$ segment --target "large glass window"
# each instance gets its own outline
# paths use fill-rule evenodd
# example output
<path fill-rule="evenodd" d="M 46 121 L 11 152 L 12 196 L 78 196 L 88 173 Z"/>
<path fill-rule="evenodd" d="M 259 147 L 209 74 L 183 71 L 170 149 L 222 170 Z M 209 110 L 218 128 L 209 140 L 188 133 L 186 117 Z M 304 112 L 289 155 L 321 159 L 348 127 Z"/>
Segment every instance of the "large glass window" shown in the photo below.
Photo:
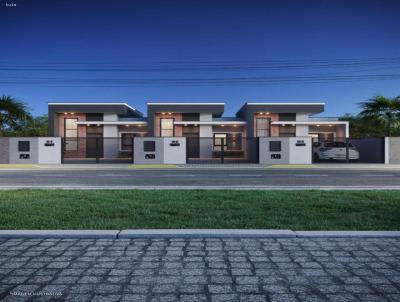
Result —
<path fill-rule="evenodd" d="M 227 150 L 236 151 L 241 151 L 242 149 L 242 134 L 240 133 L 229 133 L 228 136 L 227 141 L 228 145 L 227 146 Z"/>
<path fill-rule="evenodd" d="M 279 128 L 279 136 L 282 137 L 295 137 L 296 135 L 296 126 L 290 125 L 284 125 L 286 126 L 281 125 Z"/>
<path fill-rule="evenodd" d="M 227 133 L 215 133 L 214 136 L 213 140 L 213 144 L 214 150 L 221 150 L 221 148 L 223 145 L 225 150 L 226 149 L 227 143 Z"/>
<path fill-rule="evenodd" d="M 160 136 L 165 137 L 173 137 L 174 135 L 174 118 L 161 118 L 160 121 Z"/>
<path fill-rule="evenodd" d="M 66 141 L 66 145 L 65 150 L 68 151 L 77 151 L 78 147 L 78 123 L 77 125 L 78 119 L 76 118 L 65 118 L 64 121 L 64 136 Z"/>
<path fill-rule="evenodd" d="M 242 149 L 242 134 L 240 133 L 216 133 L 214 134 L 213 143 L 213 149 L 216 150 L 221 150 L 221 147 L 224 146 L 224 150 L 227 151 L 241 151 Z"/>
<path fill-rule="evenodd" d="M 256 136 L 259 137 L 269 137 L 270 135 L 270 118 L 256 118 Z"/>

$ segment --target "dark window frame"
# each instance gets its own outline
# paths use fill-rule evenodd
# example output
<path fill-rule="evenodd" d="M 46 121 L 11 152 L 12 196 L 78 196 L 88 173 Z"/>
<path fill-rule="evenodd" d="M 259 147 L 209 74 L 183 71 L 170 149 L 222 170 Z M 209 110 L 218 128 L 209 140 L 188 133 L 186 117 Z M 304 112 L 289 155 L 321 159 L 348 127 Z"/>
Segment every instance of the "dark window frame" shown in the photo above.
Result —
<path fill-rule="evenodd" d="M 175 118 L 173 117 L 161 117 L 160 120 L 160 137 L 171 137 L 171 136 L 163 136 L 162 133 L 163 130 L 162 125 L 162 120 L 172 119 L 173 121 L 172 120 L 172 137 L 174 137 L 175 135 L 175 124 L 174 126 Z M 166 130 L 171 130 L 171 129 L 163 129 Z"/>
<path fill-rule="evenodd" d="M 213 148 L 216 147 L 221 147 L 222 145 L 223 144 L 218 144 L 214 143 L 216 142 L 215 138 L 216 140 L 216 135 L 221 135 L 221 134 L 225 135 L 224 143 L 223 146 L 225 147 L 227 146 L 228 134 L 229 133 L 224 132 L 220 132 L 218 133 L 213 133 Z M 221 139 L 223 138 L 218 138 Z"/>
<path fill-rule="evenodd" d="M 256 129 L 255 128 L 256 137 L 271 137 L 271 117 L 260 117 L 256 116 L 255 119 L 255 127 Z M 258 134 L 258 130 L 264 130 L 264 131 L 267 129 L 258 129 L 258 125 L 257 120 L 260 119 L 267 119 L 268 121 L 268 136 L 259 136 Z"/>
<path fill-rule="evenodd" d="M 75 120 L 77 123 L 79 120 L 79 119 L 75 117 L 74 118 L 66 117 L 64 119 L 64 137 L 66 141 L 67 145 L 69 140 L 73 139 L 76 140 L 76 148 L 72 149 L 67 149 L 67 151 L 78 151 L 79 131 L 78 132 L 79 128 L 78 130 L 79 125 L 76 126 L 76 132 L 76 136 L 74 137 L 67 137 L 66 132 L 67 134 L 67 131 L 75 130 L 75 129 L 67 129 L 67 120 Z"/>
<path fill-rule="evenodd" d="M 124 132 L 120 133 L 120 151 L 123 152 L 127 152 L 132 151 L 133 145 L 134 144 L 133 141 L 134 137 L 136 137 L 138 136 L 137 133 L 133 132 Z M 123 136 L 125 135 L 130 135 L 132 136 L 130 141 L 132 142 L 129 144 L 124 144 L 124 140 Z"/>
<path fill-rule="evenodd" d="M 281 121 L 296 121 L 297 115 L 296 113 L 292 113 L 286 112 L 288 113 L 279 113 L 278 116 L 278 120 Z"/>
<path fill-rule="evenodd" d="M 281 125 L 279 127 L 279 137 L 296 137 L 296 133 L 297 129 L 296 125 L 288 125 L 286 124 L 285 126 Z M 280 130 L 283 129 L 294 129 L 294 132 L 285 132 Z"/>

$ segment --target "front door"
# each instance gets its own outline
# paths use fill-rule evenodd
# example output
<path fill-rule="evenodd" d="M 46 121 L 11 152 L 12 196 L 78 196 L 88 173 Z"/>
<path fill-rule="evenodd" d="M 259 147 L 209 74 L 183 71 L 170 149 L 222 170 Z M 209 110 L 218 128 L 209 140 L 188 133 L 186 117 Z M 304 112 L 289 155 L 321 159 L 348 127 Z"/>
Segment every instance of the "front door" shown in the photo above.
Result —
<path fill-rule="evenodd" d="M 90 136 L 87 136 L 86 141 L 86 157 L 89 158 L 102 158 L 103 156 L 103 141 L 102 134 L 90 134 Z"/>
<path fill-rule="evenodd" d="M 198 135 L 195 135 L 193 134 L 189 136 L 186 136 L 187 152 L 187 158 L 198 158 L 200 157 L 199 146 L 200 146 L 199 141 L 200 139 Z"/>

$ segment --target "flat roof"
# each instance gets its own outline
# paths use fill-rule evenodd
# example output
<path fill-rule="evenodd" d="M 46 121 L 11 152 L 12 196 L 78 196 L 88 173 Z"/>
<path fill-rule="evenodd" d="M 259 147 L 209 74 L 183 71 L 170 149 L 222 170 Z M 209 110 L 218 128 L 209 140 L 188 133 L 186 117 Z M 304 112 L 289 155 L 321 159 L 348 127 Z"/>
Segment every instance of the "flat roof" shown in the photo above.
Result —
<path fill-rule="evenodd" d="M 131 106 L 125 102 L 48 102 L 48 105 L 122 105 L 126 106 L 132 110 L 137 111 L 137 109 Z"/>
<path fill-rule="evenodd" d="M 102 112 L 102 108 L 109 108 L 109 106 L 114 106 L 114 107 L 118 106 L 127 108 L 125 110 L 125 111 L 129 111 L 133 114 L 140 116 L 144 115 L 138 110 L 127 103 L 125 102 L 48 102 L 48 106 L 59 106 L 62 108 L 58 110 L 64 111 L 65 110 L 70 110 L 69 106 L 73 106 L 73 107 L 77 106 L 81 107 L 81 106 L 85 108 L 84 111 L 88 111 L 92 112 L 96 111 L 91 107 L 95 106 L 99 106 L 99 113 Z M 64 108 L 69 108 L 67 109 Z"/>
<path fill-rule="evenodd" d="M 225 103 L 223 102 L 147 102 L 147 105 L 225 105 Z"/>
<path fill-rule="evenodd" d="M 306 112 L 312 114 L 320 113 L 324 111 L 325 103 L 323 102 L 247 102 L 237 111 L 236 116 L 242 116 L 248 111 L 269 111 L 277 113 L 285 113 Z"/>
<path fill-rule="evenodd" d="M 245 105 L 305 105 L 303 106 L 312 105 L 325 105 L 325 102 L 246 102 Z"/>

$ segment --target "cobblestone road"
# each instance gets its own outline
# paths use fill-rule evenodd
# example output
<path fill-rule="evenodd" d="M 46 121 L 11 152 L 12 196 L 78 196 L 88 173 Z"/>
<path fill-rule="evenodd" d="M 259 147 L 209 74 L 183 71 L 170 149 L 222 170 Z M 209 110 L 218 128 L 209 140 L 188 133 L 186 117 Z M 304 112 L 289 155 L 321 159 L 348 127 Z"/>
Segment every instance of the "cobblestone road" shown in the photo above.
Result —
<path fill-rule="evenodd" d="M 68 240 L 56 239 L 0 240 L 0 297 L 6 301 L 188 301 L 362 301 L 400 301 L 400 239 L 242 239 L 107 240 Z"/>

